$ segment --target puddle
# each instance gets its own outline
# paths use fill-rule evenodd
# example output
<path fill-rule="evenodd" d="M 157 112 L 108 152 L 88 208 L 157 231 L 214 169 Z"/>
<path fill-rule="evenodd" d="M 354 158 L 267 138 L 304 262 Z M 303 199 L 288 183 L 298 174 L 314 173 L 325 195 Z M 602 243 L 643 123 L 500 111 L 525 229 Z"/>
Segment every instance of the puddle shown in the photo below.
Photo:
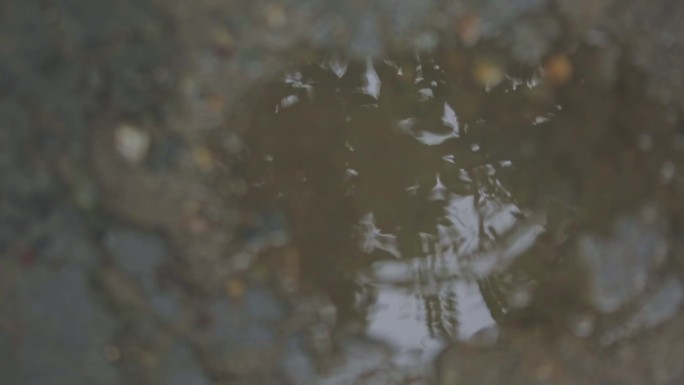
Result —
<path fill-rule="evenodd" d="M 299 254 L 298 289 L 326 292 L 337 308 L 338 326 L 356 325 L 368 336 L 391 345 L 397 360 L 431 360 L 446 344 L 456 341 L 478 346 L 494 344 L 500 335 L 536 325 L 555 333 L 567 333 L 609 344 L 660 324 L 677 312 L 684 296 L 673 249 L 680 208 L 681 162 L 684 138 L 677 130 L 677 112 L 644 97 L 641 75 L 611 51 L 586 45 L 550 56 L 540 66 L 528 67 L 509 61 L 495 49 L 482 44 L 473 50 L 445 48 L 418 54 L 390 54 L 382 58 L 350 62 L 334 55 L 320 55 L 310 62 L 292 66 L 280 76 L 255 88 L 238 107 L 229 125 L 244 141 L 239 158 L 225 162 L 246 179 L 244 202 L 249 211 L 279 213 L 287 223 L 287 246 L 274 246 L 275 259 L 280 249 Z M 219 155 L 224 154 L 220 133 L 213 146 Z"/>

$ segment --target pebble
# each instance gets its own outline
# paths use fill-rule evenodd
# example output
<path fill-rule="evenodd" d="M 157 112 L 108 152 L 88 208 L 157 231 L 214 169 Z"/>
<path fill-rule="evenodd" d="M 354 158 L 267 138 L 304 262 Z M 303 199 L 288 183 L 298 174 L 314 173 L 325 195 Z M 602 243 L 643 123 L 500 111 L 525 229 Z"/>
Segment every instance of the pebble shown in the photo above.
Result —
<path fill-rule="evenodd" d="M 463 44 L 467 47 L 471 47 L 477 44 L 481 36 L 482 23 L 480 18 L 474 13 L 467 13 L 458 20 L 456 30 L 457 28 L 457 34 Z"/>
<path fill-rule="evenodd" d="M 582 338 L 586 338 L 592 335 L 594 331 L 596 322 L 595 315 L 588 313 L 584 313 L 575 315 L 569 319 L 569 325 L 570 331 L 575 337 Z"/>
<path fill-rule="evenodd" d="M 480 59 L 475 62 L 473 70 L 473 74 L 476 81 L 487 88 L 495 87 L 503 81 L 505 77 L 504 69 L 499 64 L 490 60 Z"/>
<path fill-rule="evenodd" d="M 104 243 L 105 249 L 115 258 L 116 264 L 129 274 L 137 276 L 149 275 L 154 274 L 156 268 L 168 259 L 168 252 L 164 240 L 160 237 L 154 234 L 150 234 L 127 228 L 112 228 L 105 235 Z"/>
<path fill-rule="evenodd" d="M 220 56 L 229 56 L 235 51 L 237 42 L 234 36 L 224 28 L 217 28 L 212 31 L 213 36 L 213 42 L 215 50 Z"/>
<path fill-rule="evenodd" d="M 544 65 L 544 77 L 551 85 L 558 86 L 565 84 L 572 78 L 573 72 L 573 68 L 572 64 L 566 55 L 555 55 L 547 60 Z"/>
<path fill-rule="evenodd" d="M 236 302 L 242 301 L 245 295 L 246 287 L 244 282 L 240 279 L 234 278 L 235 279 L 230 279 L 226 282 L 225 286 L 225 290 L 228 297 L 232 300 Z"/>
<path fill-rule="evenodd" d="M 119 155 L 130 164 L 134 165 L 138 165 L 142 163 L 147 155 L 150 144 L 150 138 L 148 134 L 139 128 L 125 123 L 120 125 L 115 129 L 114 136 L 114 142 L 115 148 Z"/>

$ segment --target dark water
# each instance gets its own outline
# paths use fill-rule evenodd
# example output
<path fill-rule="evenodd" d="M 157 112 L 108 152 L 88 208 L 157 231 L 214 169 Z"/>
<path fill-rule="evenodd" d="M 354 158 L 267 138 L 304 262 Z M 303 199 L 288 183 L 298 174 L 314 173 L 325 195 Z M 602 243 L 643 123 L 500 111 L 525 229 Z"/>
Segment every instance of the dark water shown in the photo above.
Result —
<path fill-rule="evenodd" d="M 290 274 L 291 290 L 321 291 L 331 298 L 337 309 L 340 329 L 352 325 L 393 347 L 398 359 L 431 358 L 448 342 L 458 341 L 473 345 L 491 345 L 503 334 L 541 325 L 549 334 L 569 333 L 607 345 L 660 325 L 677 312 L 684 296 L 680 279 L 677 237 L 681 207 L 681 162 L 684 143 L 677 111 L 644 98 L 641 75 L 611 52 L 587 45 L 549 56 L 540 66 L 528 67 L 511 62 L 494 48 L 480 47 L 474 50 L 444 48 L 429 52 L 350 61 L 326 53 L 290 67 L 282 75 L 259 86 L 237 108 L 230 125 L 241 133 L 244 144 L 240 159 L 229 161 L 247 180 L 246 207 L 284 216 L 290 240 L 271 253 L 285 260 L 295 252 L 297 268 L 283 269 L 282 276 Z"/>

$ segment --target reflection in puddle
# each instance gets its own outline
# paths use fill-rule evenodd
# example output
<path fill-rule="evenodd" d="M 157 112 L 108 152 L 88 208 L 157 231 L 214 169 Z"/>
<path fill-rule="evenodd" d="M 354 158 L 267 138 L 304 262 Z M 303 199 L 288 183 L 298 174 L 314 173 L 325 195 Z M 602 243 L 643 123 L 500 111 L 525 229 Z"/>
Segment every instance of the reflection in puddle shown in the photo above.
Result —
<path fill-rule="evenodd" d="M 508 67 L 474 53 L 445 50 L 423 55 L 349 62 L 333 57 L 292 69 L 284 78 L 255 91 L 247 108 L 233 118 L 246 143 L 242 166 L 251 186 L 247 201 L 257 207 L 276 207 L 288 216 L 294 241 L 302 255 L 302 270 L 308 283 L 329 293 L 343 319 L 363 324 L 366 334 L 395 346 L 398 359 L 431 358 L 449 341 L 465 341 L 474 345 L 494 343 L 501 330 L 519 320 L 563 325 L 577 336 L 591 336 L 598 327 L 604 344 L 663 322 L 678 310 L 684 291 L 677 274 L 662 278 L 669 260 L 670 227 L 680 208 L 672 187 L 679 180 L 673 123 L 663 107 L 643 100 L 628 70 L 612 88 L 581 73 L 601 51 L 584 47 L 571 57 L 554 57 L 570 67 L 563 79 L 546 80 L 544 69 Z M 662 201 L 663 211 L 635 212 L 648 201 Z M 594 313 L 608 315 L 595 326 Z M 643 137 L 651 141 L 645 149 Z"/>
<path fill-rule="evenodd" d="M 497 334 L 496 323 L 487 306 L 477 282 L 473 280 L 452 280 L 439 285 L 403 289 L 391 286 L 377 285 L 375 289 L 376 302 L 371 310 L 366 332 L 370 336 L 387 342 L 394 347 L 398 359 L 431 361 L 444 346 L 444 340 L 449 338 L 459 340 L 490 344 L 495 340 Z"/>

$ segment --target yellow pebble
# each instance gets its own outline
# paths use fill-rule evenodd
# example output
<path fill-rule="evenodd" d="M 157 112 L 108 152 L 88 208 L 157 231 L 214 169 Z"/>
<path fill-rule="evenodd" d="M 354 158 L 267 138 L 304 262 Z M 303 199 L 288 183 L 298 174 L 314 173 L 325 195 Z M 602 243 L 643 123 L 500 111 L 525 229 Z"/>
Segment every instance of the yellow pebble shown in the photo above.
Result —
<path fill-rule="evenodd" d="M 214 163 L 212 153 L 207 148 L 202 146 L 197 146 L 193 151 L 193 159 L 196 166 L 203 172 L 209 172 L 213 169 Z"/>
<path fill-rule="evenodd" d="M 573 72 L 573 68 L 572 64 L 566 55 L 557 55 L 548 59 L 545 63 L 543 68 L 544 70 L 544 79 L 553 85 L 558 86 L 565 84 L 571 79 Z"/>
<path fill-rule="evenodd" d="M 226 282 L 225 287 L 226 293 L 229 298 L 236 301 L 240 301 L 244 298 L 245 290 L 245 285 L 243 281 L 238 279 L 231 279 Z"/>
<path fill-rule="evenodd" d="M 504 69 L 499 65 L 490 60 L 480 59 L 475 61 L 473 72 L 474 77 L 477 82 L 486 87 L 494 87 L 501 83 L 505 76 Z"/>

